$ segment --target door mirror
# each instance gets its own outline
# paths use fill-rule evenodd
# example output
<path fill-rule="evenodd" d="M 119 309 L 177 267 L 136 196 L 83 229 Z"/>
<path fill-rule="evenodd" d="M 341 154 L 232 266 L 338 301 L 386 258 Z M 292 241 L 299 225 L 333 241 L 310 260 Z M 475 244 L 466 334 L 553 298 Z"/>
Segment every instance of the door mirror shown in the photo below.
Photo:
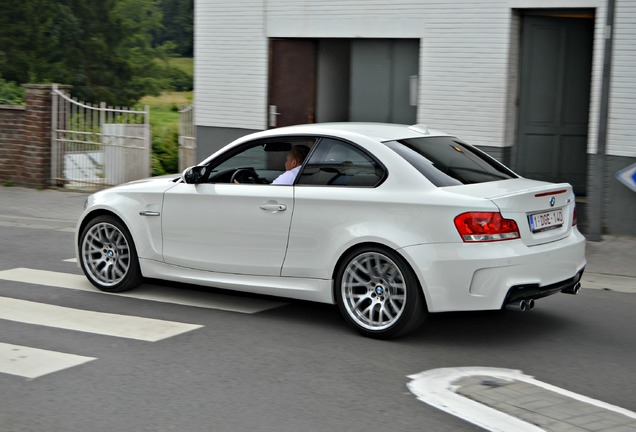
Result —
<path fill-rule="evenodd" d="M 184 171 L 182 175 L 182 179 L 185 183 L 190 184 L 196 184 L 203 183 L 207 179 L 208 167 L 206 166 L 195 166 L 188 168 Z"/>

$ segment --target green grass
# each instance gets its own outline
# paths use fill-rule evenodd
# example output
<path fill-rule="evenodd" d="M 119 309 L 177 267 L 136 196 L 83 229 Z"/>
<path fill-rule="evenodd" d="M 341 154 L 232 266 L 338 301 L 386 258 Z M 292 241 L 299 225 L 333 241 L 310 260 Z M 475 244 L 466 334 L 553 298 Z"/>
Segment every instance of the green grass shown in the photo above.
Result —
<path fill-rule="evenodd" d="M 158 96 L 147 96 L 141 99 L 138 105 L 143 106 L 148 105 L 150 110 L 150 121 L 152 137 L 152 175 L 158 175 L 176 172 L 178 165 L 178 147 L 179 109 L 193 103 L 193 92 L 164 91 Z M 194 67 L 193 58 L 169 58 L 168 63 L 192 76 Z"/>
<path fill-rule="evenodd" d="M 147 96 L 141 99 L 139 104 L 142 106 L 148 105 L 150 109 L 150 121 L 152 127 L 173 124 L 178 124 L 179 116 L 178 109 L 191 104 L 193 99 L 193 92 L 164 92 L 157 96 Z"/>
<path fill-rule="evenodd" d="M 147 96 L 141 99 L 140 106 L 148 105 L 150 110 L 150 123 L 151 127 L 153 152 L 152 159 L 152 175 L 160 175 L 168 173 L 175 173 L 178 169 L 178 148 L 179 108 L 192 104 L 193 92 L 164 92 L 158 96 Z"/>
<path fill-rule="evenodd" d="M 187 58 L 184 57 L 180 58 L 170 58 L 168 61 L 169 64 L 180 69 L 185 72 L 191 76 L 193 76 L 194 72 L 194 63 L 193 58 Z"/>

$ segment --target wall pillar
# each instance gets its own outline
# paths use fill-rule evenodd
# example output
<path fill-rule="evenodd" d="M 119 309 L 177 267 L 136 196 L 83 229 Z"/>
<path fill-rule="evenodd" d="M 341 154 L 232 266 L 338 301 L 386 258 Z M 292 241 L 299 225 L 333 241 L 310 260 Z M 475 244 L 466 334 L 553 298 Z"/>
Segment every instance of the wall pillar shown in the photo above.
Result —
<path fill-rule="evenodd" d="M 15 106 L 0 106 L 0 125 L 2 129 L 0 136 L 0 181 L 30 187 L 44 188 L 50 185 L 51 170 L 52 96 L 53 84 L 25 84 L 25 105 Z M 61 86 L 57 87 L 67 90 L 72 86 Z"/>

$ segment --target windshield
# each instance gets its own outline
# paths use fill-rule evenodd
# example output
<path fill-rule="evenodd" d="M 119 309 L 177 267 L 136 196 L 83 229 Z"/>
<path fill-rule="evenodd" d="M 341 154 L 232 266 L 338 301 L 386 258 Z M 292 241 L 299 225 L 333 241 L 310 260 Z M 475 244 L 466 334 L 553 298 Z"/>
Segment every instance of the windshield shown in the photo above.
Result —
<path fill-rule="evenodd" d="M 519 177 L 502 164 L 482 151 L 461 141 L 454 137 L 427 137 L 385 142 L 386 145 L 400 155 L 437 187 L 487 182 L 515 178 Z"/>

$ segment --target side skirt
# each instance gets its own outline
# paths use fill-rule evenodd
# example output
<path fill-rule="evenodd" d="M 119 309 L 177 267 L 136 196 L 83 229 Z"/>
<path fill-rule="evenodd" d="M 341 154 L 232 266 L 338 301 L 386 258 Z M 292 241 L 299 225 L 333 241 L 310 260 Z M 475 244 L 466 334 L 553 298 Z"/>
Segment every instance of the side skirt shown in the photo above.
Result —
<path fill-rule="evenodd" d="M 171 265 L 153 260 L 139 259 L 143 277 L 205 286 L 250 293 L 275 296 L 323 303 L 334 304 L 335 300 L 333 296 L 333 280 L 266 276 L 245 275 L 204 271 Z"/>

